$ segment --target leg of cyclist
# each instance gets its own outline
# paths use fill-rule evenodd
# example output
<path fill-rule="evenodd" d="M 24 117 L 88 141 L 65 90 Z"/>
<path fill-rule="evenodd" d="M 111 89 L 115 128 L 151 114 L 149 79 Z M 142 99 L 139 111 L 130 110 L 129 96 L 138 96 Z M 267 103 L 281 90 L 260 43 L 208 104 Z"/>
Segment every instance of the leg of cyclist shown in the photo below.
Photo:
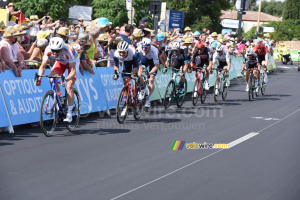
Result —
<path fill-rule="evenodd" d="M 64 80 L 67 82 L 66 90 L 68 95 L 67 98 L 68 111 L 65 119 L 63 120 L 66 122 L 72 122 L 72 113 L 74 101 L 74 94 L 73 87 L 77 77 L 77 73 L 79 69 L 79 62 L 75 61 L 77 62 L 69 63 L 68 77 Z"/>
<path fill-rule="evenodd" d="M 151 96 L 153 92 L 155 87 L 154 82 L 155 76 L 156 76 L 159 64 L 158 65 L 154 65 L 153 60 L 150 60 L 153 62 L 148 62 L 149 64 L 149 72 L 150 76 L 149 83 L 148 95 L 147 100 L 145 106 L 145 107 L 149 108 L 150 106 L 150 104 Z"/>

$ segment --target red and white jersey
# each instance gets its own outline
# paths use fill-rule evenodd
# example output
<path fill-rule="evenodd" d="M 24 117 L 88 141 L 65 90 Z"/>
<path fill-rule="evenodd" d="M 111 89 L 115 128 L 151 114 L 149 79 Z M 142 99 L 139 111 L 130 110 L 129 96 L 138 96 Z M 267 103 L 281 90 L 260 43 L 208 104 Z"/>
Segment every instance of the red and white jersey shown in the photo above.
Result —
<path fill-rule="evenodd" d="M 43 61 L 46 60 L 50 59 L 55 60 L 59 62 L 64 65 L 75 62 L 75 58 L 77 53 L 76 52 L 70 45 L 65 44 L 59 57 L 58 58 L 54 58 L 52 53 L 51 50 L 50 46 L 46 47 L 45 52 L 43 57 Z"/>

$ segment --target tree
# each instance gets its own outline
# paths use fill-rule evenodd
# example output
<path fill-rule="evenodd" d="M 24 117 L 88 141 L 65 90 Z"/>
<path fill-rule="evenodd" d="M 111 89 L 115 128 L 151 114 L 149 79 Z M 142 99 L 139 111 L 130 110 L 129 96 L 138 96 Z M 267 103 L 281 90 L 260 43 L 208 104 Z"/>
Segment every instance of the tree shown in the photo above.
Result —
<path fill-rule="evenodd" d="M 285 3 L 285 5 L 283 15 L 283 19 L 291 19 L 300 20 L 300 0 L 286 0 Z"/>
<path fill-rule="evenodd" d="M 122 0 L 93 0 L 92 4 L 94 9 L 94 16 L 95 18 L 104 17 L 108 18 L 113 24 L 117 25 L 121 25 L 125 23 L 128 23 L 128 12 L 126 9 L 126 1 Z M 149 0 L 134 0 L 133 2 L 133 6 L 135 9 L 134 20 L 137 24 L 137 26 L 140 19 L 145 16 L 146 16 L 150 21 L 151 17 L 148 13 L 145 12 L 148 10 Z"/>
<path fill-rule="evenodd" d="M 40 17 L 47 16 L 45 15 L 50 16 L 55 19 L 57 19 L 63 17 L 67 18 L 68 16 L 68 8 L 73 5 L 82 3 L 85 1 L 75 0 L 26 0 L 22 0 L 16 3 L 17 9 L 21 9 L 25 16 L 28 17 L 31 15 L 37 15 Z"/>
<path fill-rule="evenodd" d="M 285 3 L 286 2 L 277 1 L 273 0 L 269 1 L 264 0 L 263 2 L 262 0 L 261 11 L 262 12 L 275 16 L 280 17 L 283 15 L 283 10 Z M 258 7 L 254 10 L 257 11 L 258 11 Z"/>

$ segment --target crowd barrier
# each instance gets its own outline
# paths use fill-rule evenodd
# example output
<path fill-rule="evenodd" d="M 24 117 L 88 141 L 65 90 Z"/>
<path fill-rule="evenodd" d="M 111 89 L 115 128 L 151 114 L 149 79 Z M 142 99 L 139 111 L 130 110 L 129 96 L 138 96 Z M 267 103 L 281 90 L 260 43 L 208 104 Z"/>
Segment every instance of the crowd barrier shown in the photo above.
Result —
<path fill-rule="evenodd" d="M 12 70 L 8 70 L 0 74 L 0 110 L 1 116 L 0 123 L 0 127 L 9 127 L 12 133 L 13 131 L 13 126 L 35 122 L 39 122 L 39 115 L 40 107 L 43 96 L 47 90 L 51 89 L 49 80 L 43 78 L 42 83 L 40 87 L 35 86 L 34 81 L 35 73 L 39 70 L 35 69 L 30 69 L 28 70 L 23 70 L 21 78 L 15 76 Z M 121 78 L 115 82 L 113 79 L 114 71 L 112 67 L 99 67 L 95 69 L 95 75 L 91 75 L 89 72 L 85 72 L 84 77 L 80 72 L 74 87 L 78 90 L 81 102 L 81 114 L 85 114 L 94 112 L 103 111 L 116 108 L 117 100 L 123 84 Z M 155 89 L 150 99 L 153 100 L 163 99 L 167 85 L 171 78 L 172 70 L 168 70 L 164 75 L 162 72 L 163 67 L 161 65 L 161 70 L 159 70 L 155 79 Z M 243 57 L 235 57 L 233 55 L 231 59 L 230 80 L 241 76 L 241 70 L 243 61 Z M 190 93 L 193 89 L 195 76 L 195 72 L 185 74 L 188 85 L 187 89 Z M 268 70 L 275 70 L 276 67 L 274 59 L 270 55 L 269 59 Z M 214 86 L 216 71 L 210 75 L 209 82 L 210 86 Z M 50 70 L 46 69 L 45 74 L 49 74 Z M 62 87 L 61 91 L 64 95 L 64 90 Z"/>

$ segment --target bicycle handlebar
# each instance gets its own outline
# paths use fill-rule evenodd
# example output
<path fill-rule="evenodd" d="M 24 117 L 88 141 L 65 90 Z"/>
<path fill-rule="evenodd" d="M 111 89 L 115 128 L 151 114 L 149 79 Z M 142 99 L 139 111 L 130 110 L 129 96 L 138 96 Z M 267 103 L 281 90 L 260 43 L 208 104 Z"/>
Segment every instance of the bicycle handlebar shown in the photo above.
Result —
<path fill-rule="evenodd" d="M 37 81 L 39 77 L 55 78 L 61 78 L 61 81 L 64 82 L 65 80 L 65 78 L 63 74 L 61 76 L 57 76 L 45 75 L 38 75 L 38 73 L 35 73 L 35 79 L 33 80 Z"/>

